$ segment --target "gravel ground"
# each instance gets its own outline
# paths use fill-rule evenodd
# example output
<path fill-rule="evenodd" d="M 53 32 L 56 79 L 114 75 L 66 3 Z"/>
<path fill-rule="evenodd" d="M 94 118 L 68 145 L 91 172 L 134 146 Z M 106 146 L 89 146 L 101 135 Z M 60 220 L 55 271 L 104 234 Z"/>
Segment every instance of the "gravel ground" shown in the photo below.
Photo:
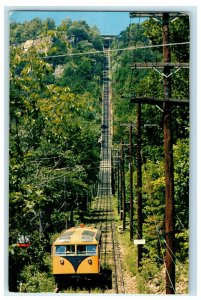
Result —
<path fill-rule="evenodd" d="M 125 292 L 127 294 L 138 294 L 137 286 L 136 283 L 136 279 L 130 271 L 126 269 L 126 271 L 124 268 L 123 273 L 124 282 Z M 124 256 L 125 258 L 126 252 L 126 247 L 124 246 L 120 243 L 119 245 L 119 249 L 122 261 L 124 260 L 125 262 Z"/>

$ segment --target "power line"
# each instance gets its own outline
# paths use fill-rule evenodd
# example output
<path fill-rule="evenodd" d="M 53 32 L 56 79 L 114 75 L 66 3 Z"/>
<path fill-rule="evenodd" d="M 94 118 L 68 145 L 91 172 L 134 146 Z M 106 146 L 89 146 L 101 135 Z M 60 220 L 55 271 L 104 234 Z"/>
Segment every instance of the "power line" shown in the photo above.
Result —
<path fill-rule="evenodd" d="M 175 254 L 169 246 L 166 241 L 164 237 L 162 236 L 161 236 L 165 244 L 168 249 L 169 252 L 170 250 L 171 256 L 172 254 L 171 259 L 174 264 L 175 265 L 176 265 L 175 260 L 177 261 L 178 262 L 185 273 L 188 274 L 188 273 L 185 268 L 176 256 Z M 175 259 L 174 261 L 173 257 L 172 257 L 173 255 Z"/>
<path fill-rule="evenodd" d="M 158 47 L 171 46 L 186 45 L 191 43 L 189 42 L 181 42 L 179 43 L 175 43 L 163 44 L 155 45 L 139 46 L 135 46 L 123 48 L 112 49 L 104 50 L 91 51 L 80 53 L 69 53 L 57 55 L 47 56 L 43 57 L 44 59 L 60 57 L 73 56 L 79 56 L 92 54 L 96 54 L 108 52 L 128 51 L 131 51 L 141 49 L 158 48 Z"/>
<path fill-rule="evenodd" d="M 153 217 L 153 221 L 155 226 L 156 227 L 154 231 L 150 231 L 153 233 L 156 232 L 159 238 L 159 241 L 161 249 L 163 249 L 163 247 L 162 247 L 160 238 L 162 238 L 162 239 L 164 243 L 168 248 L 173 256 L 174 256 L 175 260 L 173 260 L 172 256 L 171 258 L 172 260 L 175 265 L 176 265 L 175 261 L 177 261 L 180 266 L 186 274 L 188 273 L 185 268 L 182 264 L 178 258 L 173 252 L 167 244 L 167 243 L 161 232 L 158 228 L 157 223 L 155 217 L 157 216 L 153 213 L 153 209 L 150 209 L 151 215 Z M 149 217 L 145 211 L 144 210 L 144 214 L 145 214 L 148 219 Z M 163 259 L 164 262 L 165 260 L 165 258 L 163 254 L 162 253 Z M 155 253 L 155 257 L 156 255 L 159 259 L 159 255 L 158 257 Z M 164 263 L 165 267 L 166 269 L 166 266 Z M 157 215 L 158 217 L 158 214 Z"/>

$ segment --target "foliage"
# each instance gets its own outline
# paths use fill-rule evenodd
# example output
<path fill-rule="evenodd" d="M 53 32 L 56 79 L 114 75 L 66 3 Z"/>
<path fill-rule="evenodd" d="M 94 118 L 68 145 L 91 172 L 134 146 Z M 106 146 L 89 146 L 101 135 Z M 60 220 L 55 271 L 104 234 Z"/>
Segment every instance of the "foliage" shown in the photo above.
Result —
<path fill-rule="evenodd" d="M 26 21 L 22 24 L 14 22 L 11 22 L 10 27 L 11 32 L 10 36 L 10 40 L 11 44 L 18 44 L 24 42 L 28 40 L 35 39 L 45 35 L 50 31 L 55 29 L 55 23 L 53 19 L 49 18 L 43 21 L 39 18 L 35 18 L 30 21 Z"/>
<path fill-rule="evenodd" d="M 61 29 L 56 30 L 54 21 L 49 18 L 43 21 L 37 18 L 31 21 L 20 24 L 11 22 L 10 71 L 10 196 L 9 202 L 10 258 L 9 263 L 10 269 L 16 268 L 16 273 L 11 272 L 9 286 L 11 291 L 19 291 L 19 282 L 22 282 L 21 291 L 26 292 L 33 292 L 52 291 L 53 278 L 48 275 L 51 271 L 50 265 L 46 263 L 45 259 L 50 253 L 50 239 L 53 234 L 62 231 L 65 227 L 81 221 L 90 201 L 92 187 L 98 177 L 98 171 L 100 152 L 100 146 L 98 142 L 100 134 L 100 117 L 101 112 L 99 98 L 100 86 L 100 77 L 102 73 L 101 58 L 95 61 L 95 57 L 84 57 L 80 60 L 75 58 L 62 61 L 64 70 L 72 64 L 77 72 L 75 76 L 65 71 L 60 79 L 55 77 L 54 73 L 57 62 L 45 57 L 49 55 L 75 51 L 81 52 L 100 47 L 101 39 L 98 32 L 95 28 L 91 28 L 85 23 L 67 21 L 62 23 L 62 26 L 70 24 L 69 30 L 65 35 Z M 20 236 L 29 236 L 32 245 L 26 249 L 22 249 L 16 246 L 17 241 Z M 71 44 L 69 34 L 76 36 L 76 44 Z M 49 37 L 48 43 L 44 45 L 44 37 Z M 24 43 L 28 39 L 33 39 L 34 43 Z M 70 65 L 64 65 L 67 60 Z M 71 85 L 69 78 L 73 80 Z"/>
<path fill-rule="evenodd" d="M 55 283 L 53 275 L 49 274 L 46 272 L 42 272 L 37 270 L 34 263 L 34 265 L 29 265 L 24 268 L 21 274 L 21 280 L 20 291 L 23 292 L 30 293 L 53 292 L 55 287 Z"/>

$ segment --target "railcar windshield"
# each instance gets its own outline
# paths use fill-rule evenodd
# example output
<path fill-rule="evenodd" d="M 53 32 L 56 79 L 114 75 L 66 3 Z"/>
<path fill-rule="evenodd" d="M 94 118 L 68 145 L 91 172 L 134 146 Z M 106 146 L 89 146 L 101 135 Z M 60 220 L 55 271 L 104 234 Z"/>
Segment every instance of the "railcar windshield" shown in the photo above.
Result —
<path fill-rule="evenodd" d="M 77 254 L 80 255 L 96 255 L 96 245 L 78 245 L 77 248 Z"/>
<path fill-rule="evenodd" d="M 61 246 L 56 246 L 56 254 L 57 256 L 61 256 L 74 255 L 75 253 L 75 245 L 59 245 Z"/>

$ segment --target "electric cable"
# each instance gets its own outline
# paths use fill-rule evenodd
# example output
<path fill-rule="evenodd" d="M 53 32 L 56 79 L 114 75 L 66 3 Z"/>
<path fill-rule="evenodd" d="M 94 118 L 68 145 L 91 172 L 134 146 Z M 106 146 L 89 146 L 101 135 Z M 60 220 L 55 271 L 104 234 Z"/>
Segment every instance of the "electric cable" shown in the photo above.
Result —
<path fill-rule="evenodd" d="M 133 46 L 124 48 L 112 49 L 103 50 L 91 51 L 80 53 L 69 53 L 56 55 L 48 56 L 44 56 L 41 58 L 45 59 L 61 57 L 72 56 L 79 56 L 93 54 L 98 54 L 108 52 L 128 51 L 138 50 L 139 49 L 143 49 L 158 48 L 166 46 L 184 45 L 188 45 L 191 43 L 189 42 L 181 42 L 179 43 L 175 43 L 161 44 L 155 45 L 137 46 Z"/>

